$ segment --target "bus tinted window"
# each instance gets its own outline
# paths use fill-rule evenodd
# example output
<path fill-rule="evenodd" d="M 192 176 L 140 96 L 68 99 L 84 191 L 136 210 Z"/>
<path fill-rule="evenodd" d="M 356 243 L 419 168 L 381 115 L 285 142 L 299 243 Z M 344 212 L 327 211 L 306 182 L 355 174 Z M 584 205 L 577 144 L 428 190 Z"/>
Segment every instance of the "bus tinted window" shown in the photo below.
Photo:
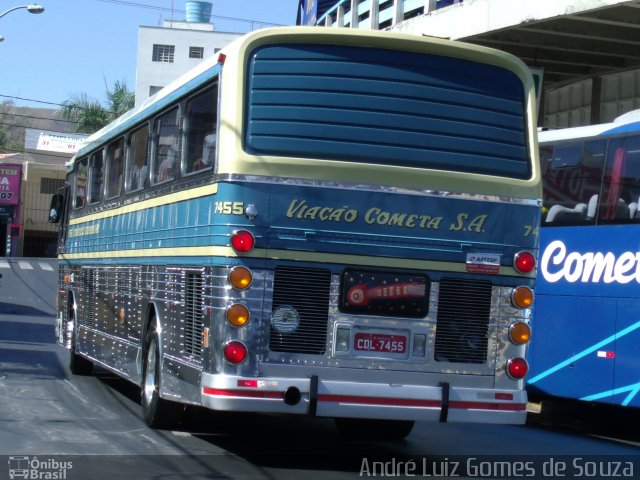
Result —
<path fill-rule="evenodd" d="M 88 168 L 87 169 L 88 162 L 88 158 L 82 158 L 77 164 L 73 183 L 74 187 L 73 200 L 74 198 L 73 204 L 74 208 L 79 209 L 85 206 L 87 198 L 87 190 L 88 182 L 87 178 Z"/>
<path fill-rule="evenodd" d="M 124 138 L 121 138 L 110 144 L 107 150 L 107 172 L 106 195 L 107 199 L 118 197 L 121 194 L 124 165 Z"/>
<path fill-rule="evenodd" d="M 153 179 L 155 183 L 161 183 L 171 180 L 175 177 L 176 169 L 180 156 L 179 148 L 178 109 L 177 107 L 157 118 L 154 125 L 155 139 L 155 148 L 154 153 L 155 166 Z"/>
<path fill-rule="evenodd" d="M 603 193 L 598 206 L 598 223 L 625 223 L 638 221 L 638 202 L 640 198 L 640 135 L 627 138 L 612 140 L 607 151 L 607 162 L 604 174 L 603 185 Z"/>
<path fill-rule="evenodd" d="M 127 191 L 129 192 L 141 190 L 144 186 L 148 172 L 148 146 L 149 128 L 147 124 L 130 134 L 127 146 Z"/>
<path fill-rule="evenodd" d="M 211 168 L 214 163 L 216 141 L 217 111 L 217 85 L 207 89 L 188 101 L 186 105 L 184 144 L 186 155 L 185 173 L 190 173 L 205 169 Z"/>
<path fill-rule="evenodd" d="M 524 91 L 521 81 L 513 72 L 494 66 L 457 58 L 445 58 L 439 55 L 389 51 L 383 49 L 320 45 L 291 45 L 266 46 L 252 53 L 249 69 L 245 147 L 249 153 L 291 156 L 483 174 L 527 180 L 532 172 L 527 148 Z"/>
<path fill-rule="evenodd" d="M 596 205 L 601 186 L 603 165 L 606 145 L 606 141 L 592 141 L 590 142 L 556 146 L 542 146 L 540 150 L 543 171 L 544 223 L 551 226 L 564 225 L 583 225 L 595 222 L 596 212 Z"/>
<path fill-rule="evenodd" d="M 89 199 L 88 203 L 92 204 L 100 202 L 101 198 L 103 175 L 103 158 L 102 149 L 90 156 L 89 177 L 90 186 L 89 193 Z"/>

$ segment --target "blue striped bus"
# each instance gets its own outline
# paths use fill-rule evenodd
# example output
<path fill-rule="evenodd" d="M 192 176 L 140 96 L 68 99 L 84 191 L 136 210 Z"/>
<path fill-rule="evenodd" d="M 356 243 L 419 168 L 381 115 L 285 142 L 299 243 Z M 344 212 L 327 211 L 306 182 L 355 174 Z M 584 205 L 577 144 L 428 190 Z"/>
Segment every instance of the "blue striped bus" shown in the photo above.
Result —
<path fill-rule="evenodd" d="M 534 335 L 529 354 L 531 370 L 528 380 L 529 391 L 536 396 L 550 396 L 627 406 L 640 407 L 640 367 L 638 345 L 640 337 L 640 224 L 640 110 L 620 116 L 613 123 L 539 132 L 540 155 L 543 171 L 544 210 L 541 234 L 539 275 L 537 279 Z"/>
<path fill-rule="evenodd" d="M 87 374 L 97 364 L 141 386 L 142 415 L 151 427 L 174 425 L 185 405 L 198 405 L 221 411 L 270 412 L 335 418 L 340 433 L 406 437 L 416 420 L 521 423 L 525 420 L 524 351 L 528 342 L 540 216 L 541 188 L 535 129 L 535 95 L 530 73 L 519 60 L 498 51 L 446 41 L 386 33 L 300 27 L 258 31 L 243 37 L 89 139 L 72 161 L 65 194 L 53 198 L 51 220 L 60 222 L 58 342 L 71 350 L 70 371 Z"/>

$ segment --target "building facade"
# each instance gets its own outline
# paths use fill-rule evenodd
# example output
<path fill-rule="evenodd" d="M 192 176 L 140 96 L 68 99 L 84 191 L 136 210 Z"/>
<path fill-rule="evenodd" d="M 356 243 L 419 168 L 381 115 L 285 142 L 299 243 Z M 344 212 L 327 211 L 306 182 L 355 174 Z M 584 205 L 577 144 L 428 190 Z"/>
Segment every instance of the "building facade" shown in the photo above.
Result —
<path fill-rule="evenodd" d="M 56 253 L 58 226 L 49 223 L 48 218 L 51 195 L 57 192 L 64 184 L 67 171 L 66 165 L 87 135 L 48 131 L 29 128 L 25 128 L 24 143 L 24 152 L 0 154 L 0 256 L 53 257 Z"/>
<path fill-rule="evenodd" d="M 640 0 L 548 0 L 535 2 L 530 0 L 333 0 L 300 0 L 298 18 L 300 24 L 314 24 L 331 27 L 379 29 L 458 40 L 504 50 L 520 58 L 531 67 L 540 84 L 540 103 L 539 126 L 558 128 L 608 122 L 622 114 L 640 107 Z"/>
<path fill-rule="evenodd" d="M 214 30 L 214 25 L 210 23 L 165 21 L 163 27 L 139 27 L 135 94 L 136 106 L 141 105 L 145 100 L 175 79 L 198 64 L 205 58 L 212 55 L 229 43 L 242 35 L 242 33 L 220 32 Z"/>

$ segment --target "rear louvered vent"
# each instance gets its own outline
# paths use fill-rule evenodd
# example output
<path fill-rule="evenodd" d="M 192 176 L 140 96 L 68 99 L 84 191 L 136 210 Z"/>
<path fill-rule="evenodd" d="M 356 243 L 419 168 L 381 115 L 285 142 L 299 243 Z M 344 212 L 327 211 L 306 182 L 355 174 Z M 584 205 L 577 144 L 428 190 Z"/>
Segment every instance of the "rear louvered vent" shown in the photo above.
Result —
<path fill-rule="evenodd" d="M 186 273 L 185 292 L 185 309 L 184 332 L 184 353 L 201 357 L 202 351 L 202 340 L 203 319 L 203 282 L 201 273 Z"/>
<path fill-rule="evenodd" d="M 278 267 L 275 273 L 273 293 L 273 313 L 284 307 L 289 311 L 294 309 L 299 317 L 299 326 L 290 332 L 278 331 L 271 326 L 269 350 L 280 352 L 315 354 L 324 354 L 326 345 L 328 316 L 331 274 L 329 270 L 288 267 Z"/>
<path fill-rule="evenodd" d="M 481 364 L 487 362 L 488 332 L 491 304 L 492 286 L 490 282 L 484 281 L 453 279 L 443 279 L 440 284 L 435 346 L 435 360 L 442 362 Z"/>
<path fill-rule="evenodd" d="M 97 273 L 95 270 L 87 269 L 83 271 L 83 302 L 82 314 L 79 319 L 79 324 L 92 327 L 95 325 L 96 307 L 97 297 L 96 291 Z"/>

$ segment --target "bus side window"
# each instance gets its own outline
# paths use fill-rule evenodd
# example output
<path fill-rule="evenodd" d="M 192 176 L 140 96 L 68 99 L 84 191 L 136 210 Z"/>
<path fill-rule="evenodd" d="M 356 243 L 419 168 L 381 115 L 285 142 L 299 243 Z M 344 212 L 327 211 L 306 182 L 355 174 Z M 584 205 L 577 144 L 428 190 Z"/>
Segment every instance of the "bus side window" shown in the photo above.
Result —
<path fill-rule="evenodd" d="M 179 127 L 178 129 L 179 112 L 177 106 L 175 108 L 157 118 L 154 125 L 155 138 L 154 141 L 154 159 L 153 180 L 155 184 L 166 182 L 171 180 L 175 177 L 177 164 L 180 158 L 179 141 Z"/>
<path fill-rule="evenodd" d="M 149 129 L 148 125 L 144 125 L 143 127 L 139 128 L 129 135 L 127 146 L 127 167 L 126 192 L 134 192 L 143 189 L 145 185 L 148 172 L 148 154 Z"/>
<path fill-rule="evenodd" d="M 541 158 L 543 162 L 543 189 L 545 214 L 544 225 L 581 225 L 595 223 L 594 198 L 596 202 L 600 189 L 606 144 L 603 140 L 583 143 L 555 146 L 551 155 L 548 146 L 541 149 Z"/>
<path fill-rule="evenodd" d="M 117 198 L 120 194 L 122 189 L 122 184 L 124 164 L 124 138 L 120 138 L 108 146 L 107 153 L 106 178 L 107 176 L 106 189 L 105 194 L 107 199 Z"/>
<path fill-rule="evenodd" d="M 607 154 L 607 164 L 604 172 L 603 191 L 598 208 L 598 223 L 611 224 L 636 222 L 640 221 L 638 217 L 638 204 L 640 200 L 640 135 L 611 141 Z"/>
<path fill-rule="evenodd" d="M 94 204 L 100 202 L 102 196 L 103 174 L 104 163 L 103 160 L 103 150 L 99 150 L 91 155 L 89 166 L 89 204 Z"/>
<path fill-rule="evenodd" d="M 86 203 L 87 197 L 88 175 L 88 159 L 83 157 L 76 165 L 76 169 L 74 173 L 72 182 L 73 186 L 73 205 L 74 209 L 78 209 L 83 208 Z"/>
<path fill-rule="evenodd" d="M 183 143 L 186 154 L 184 173 L 188 174 L 207 169 L 211 169 L 215 163 L 217 116 L 217 83 L 188 100 L 186 104 L 185 129 L 183 136 Z"/>

